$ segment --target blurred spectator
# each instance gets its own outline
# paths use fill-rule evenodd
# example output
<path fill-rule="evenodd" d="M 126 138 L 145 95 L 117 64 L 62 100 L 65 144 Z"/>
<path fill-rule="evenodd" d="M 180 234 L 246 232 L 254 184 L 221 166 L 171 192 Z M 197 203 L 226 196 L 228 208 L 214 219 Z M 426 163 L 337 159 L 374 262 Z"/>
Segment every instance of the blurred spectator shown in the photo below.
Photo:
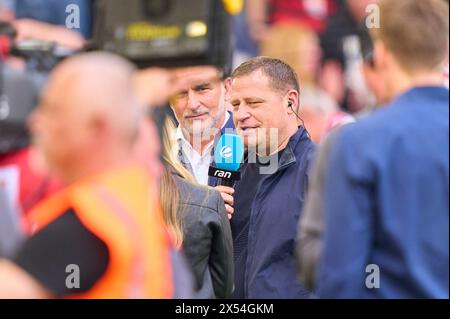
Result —
<path fill-rule="evenodd" d="M 366 9 L 368 5 L 378 2 L 378 0 L 346 0 L 345 3 L 336 14 L 330 18 L 327 28 L 321 35 L 321 44 L 323 51 L 323 65 L 321 79 L 321 85 L 344 109 L 351 113 L 355 113 L 370 105 L 374 102 L 364 82 L 360 67 L 362 59 L 358 35 L 359 29 L 367 14 Z"/>
<path fill-rule="evenodd" d="M 0 183 L 6 187 L 10 204 L 20 217 L 24 213 L 40 200 L 58 189 L 57 182 L 49 178 L 34 160 L 34 156 L 29 147 L 30 141 L 26 126 L 26 119 L 35 107 L 40 93 L 40 88 L 44 82 L 44 77 L 35 73 L 11 69 L 7 59 L 0 72 L 1 83 L 0 88 L 0 109 Z"/>
<path fill-rule="evenodd" d="M 301 94 L 299 112 L 300 118 L 304 121 L 305 127 L 310 135 L 312 141 L 318 144 L 323 140 L 329 132 L 336 128 L 349 123 L 354 122 L 354 118 L 350 115 L 340 111 L 339 107 L 335 101 L 327 94 L 325 92 L 318 89 L 303 89 Z"/>
<path fill-rule="evenodd" d="M 325 177 L 328 157 L 331 149 L 334 144 L 339 133 L 339 128 L 337 128 L 322 138 L 318 154 L 311 175 L 309 189 L 300 221 L 298 227 L 298 234 L 296 246 L 296 260 L 299 277 L 301 281 L 307 289 L 314 290 L 316 273 L 322 248 L 324 225 L 324 208 L 323 201 L 325 182 Z M 379 70 L 375 67 L 373 58 L 374 54 L 373 42 L 367 28 L 361 28 L 360 33 L 361 47 L 363 59 L 363 72 L 365 80 L 377 100 L 376 105 L 380 106 L 389 102 L 389 99 Z M 367 108 L 364 112 L 359 112 L 357 118 L 360 119 L 373 113 L 376 109 Z M 308 94 L 302 93 L 302 103 L 308 105 Z M 337 103 L 332 100 L 327 102 L 321 102 L 320 105 L 329 105 L 330 101 L 337 109 Z M 305 123 L 309 122 L 308 115 L 301 113 L 305 119 Z M 310 135 L 314 135 L 313 131 Z"/>
<path fill-rule="evenodd" d="M 24 60 L 6 55 L 0 58 L 0 111 L 1 115 L 0 128 L 0 176 L 2 170 L 8 169 L 17 172 L 17 178 L 9 177 L 7 182 L 10 190 L 15 192 L 18 196 L 10 195 L 11 204 L 17 211 L 26 213 L 30 208 L 40 200 L 58 189 L 58 182 L 48 177 L 43 169 L 41 170 L 33 164 L 33 154 L 29 148 L 29 138 L 25 123 L 27 115 L 34 109 L 42 87 L 46 81 L 46 74 L 26 69 Z M 12 41 L 28 39 L 56 40 L 79 49 L 83 44 L 83 38 L 69 30 L 36 21 L 26 20 L 13 20 L 8 23 L 1 23 L 2 34 Z M 14 37 L 17 31 L 18 37 Z"/>
<path fill-rule="evenodd" d="M 177 291 L 174 286 L 171 249 L 157 204 L 155 179 L 149 175 L 147 170 L 135 162 L 131 153 L 139 119 L 139 111 L 132 85 L 133 66 L 122 59 L 107 53 L 91 53 L 72 58 L 59 65 L 52 74 L 37 109 L 32 115 L 31 126 L 34 140 L 52 173 L 68 185 L 65 189 L 39 204 L 31 214 L 37 232 L 25 242 L 13 262 L 0 260 L 0 296 L 11 298 L 75 297 L 86 298 L 166 298 L 175 296 Z M 76 267 L 83 278 L 73 288 L 68 283 L 67 268 L 70 264 Z"/>
<path fill-rule="evenodd" d="M 340 129 L 338 128 L 326 136 L 321 143 L 310 175 L 308 192 L 298 225 L 295 254 L 297 271 L 300 281 L 308 290 L 315 291 L 316 272 L 323 245 L 324 219 L 323 214 L 324 208 L 323 195 L 327 162 L 330 150 L 335 141 Z"/>
<path fill-rule="evenodd" d="M 21 226 L 20 220 L 12 201 L 9 199 L 10 195 L 7 190 L 0 177 L 0 205 L 1 209 L 0 214 L 0 258 L 9 258 L 13 257 L 17 250 L 20 246 L 25 236 Z M 2 173 L 0 170 L 0 176 Z"/>
<path fill-rule="evenodd" d="M 325 27 L 327 19 L 336 9 L 337 5 L 335 0 L 248 0 L 247 12 L 247 16 L 250 34 L 253 40 L 260 44 L 268 35 L 267 31 L 271 25 L 288 24 L 305 27 L 315 32 L 320 32 Z"/>
<path fill-rule="evenodd" d="M 319 296 L 327 298 L 449 298 L 448 236 L 449 150 L 449 91 L 442 86 L 442 66 L 448 56 L 448 3 L 441 0 L 382 0 L 380 4 L 381 28 L 372 30 L 375 42 L 373 64 L 382 81 L 387 99 L 391 101 L 387 106 L 355 124 L 344 127 L 339 133 L 330 151 L 325 169 L 323 199 L 324 216 L 323 249 L 317 273 L 317 286 Z"/>
<path fill-rule="evenodd" d="M 243 11 L 238 15 L 233 17 L 232 23 L 233 27 L 234 45 L 233 65 L 233 69 L 252 57 L 258 55 L 258 47 L 255 41 L 250 37 L 248 23 L 246 18 L 247 2 L 245 0 L 245 6 Z"/>
<path fill-rule="evenodd" d="M 321 64 L 321 51 L 319 39 L 316 33 L 302 26 L 280 24 L 272 26 L 267 32 L 268 35 L 261 44 L 261 55 L 268 56 L 281 59 L 293 67 L 299 77 L 302 87 L 318 85 L 318 77 Z"/>
<path fill-rule="evenodd" d="M 26 60 L 8 55 L 8 50 L 13 42 L 32 39 L 56 42 L 62 45 L 75 49 L 80 49 L 84 44 L 83 38 L 76 33 L 65 28 L 27 19 L 23 20 L 16 20 L 14 13 L 15 1 L 2 1 L 0 5 L 0 16 L 3 54 L 0 58 L 0 109 L 1 117 L 0 130 L 1 134 L 0 141 L 0 180 L 2 170 L 8 169 L 17 172 L 17 178 L 9 176 L 8 182 L 11 204 L 18 211 L 25 212 L 38 201 L 55 191 L 58 187 L 56 182 L 48 178 L 45 173 L 35 169 L 30 162 L 30 153 L 28 135 L 25 128 L 25 118 L 34 107 L 42 85 L 46 80 L 46 74 L 36 72 L 35 67 L 40 63 L 32 58 Z M 17 196 L 11 196 L 11 189 L 16 192 Z"/>
<path fill-rule="evenodd" d="M 166 222 L 176 235 L 178 244 L 182 244 L 182 249 L 193 272 L 195 281 L 196 297 L 201 298 L 230 298 L 234 285 L 232 235 L 224 203 L 219 192 L 198 184 L 192 176 L 178 161 L 173 143 L 175 129 L 169 121 L 163 132 L 163 160 L 166 167 L 160 182 L 160 198 Z"/>
<path fill-rule="evenodd" d="M 332 0 L 248 0 L 248 6 L 247 17 L 250 35 L 260 48 L 259 54 L 281 59 L 293 67 L 297 73 L 302 86 L 318 86 L 321 63 L 321 50 L 318 35 L 325 27 L 328 19 L 334 13 L 338 6 L 338 1 Z"/>

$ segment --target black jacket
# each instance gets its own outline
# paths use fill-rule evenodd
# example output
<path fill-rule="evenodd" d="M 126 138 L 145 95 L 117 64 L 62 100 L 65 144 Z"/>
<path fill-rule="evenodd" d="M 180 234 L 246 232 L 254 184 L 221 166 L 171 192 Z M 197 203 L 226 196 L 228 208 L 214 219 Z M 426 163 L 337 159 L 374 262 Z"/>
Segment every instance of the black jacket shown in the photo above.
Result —
<path fill-rule="evenodd" d="M 231 230 L 224 203 L 219 193 L 209 188 L 192 184 L 174 175 L 180 194 L 180 202 L 179 213 L 182 219 L 183 237 L 183 250 L 187 260 L 192 268 L 194 280 L 194 286 L 197 290 L 197 298 L 228 298 L 234 289 L 233 280 L 234 276 L 233 269 L 233 251 Z"/>

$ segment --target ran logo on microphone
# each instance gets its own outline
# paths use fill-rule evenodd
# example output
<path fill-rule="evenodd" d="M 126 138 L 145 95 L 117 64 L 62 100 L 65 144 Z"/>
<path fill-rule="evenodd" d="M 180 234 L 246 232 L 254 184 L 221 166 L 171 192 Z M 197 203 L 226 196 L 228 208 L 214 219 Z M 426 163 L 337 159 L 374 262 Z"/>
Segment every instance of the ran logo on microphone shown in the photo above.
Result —
<path fill-rule="evenodd" d="M 226 172 L 221 170 L 217 170 L 214 174 L 215 177 L 221 178 L 230 179 L 232 176 L 231 172 Z"/>

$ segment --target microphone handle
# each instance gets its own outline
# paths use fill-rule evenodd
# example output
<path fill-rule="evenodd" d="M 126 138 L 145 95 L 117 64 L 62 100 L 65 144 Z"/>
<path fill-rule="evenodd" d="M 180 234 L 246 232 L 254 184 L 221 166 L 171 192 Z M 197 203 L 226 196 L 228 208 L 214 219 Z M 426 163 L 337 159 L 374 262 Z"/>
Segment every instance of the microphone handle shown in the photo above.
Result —
<path fill-rule="evenodd" d="M 222 186 L 231 187 L 231 189 L 234 185 L 234 181 L 231 179 L 220 179 L 220 185 Z"/>

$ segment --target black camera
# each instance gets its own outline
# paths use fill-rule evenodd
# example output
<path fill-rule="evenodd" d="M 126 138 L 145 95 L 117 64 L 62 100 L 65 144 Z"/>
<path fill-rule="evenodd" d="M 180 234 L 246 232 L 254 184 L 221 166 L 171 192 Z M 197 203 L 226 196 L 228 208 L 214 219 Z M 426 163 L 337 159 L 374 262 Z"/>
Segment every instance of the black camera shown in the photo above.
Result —
<path fill-rule="evenodd" d="M 10 55 L 17 55 L 31 59 L 36 57 L 35 61 L 49 62 L 46 52 L 42 51 L 35 54 L 26 55 L 31 50 L 26 50 L 25 44 L 16 45 L 14 42 L 16 35 L 16 31 L 11 24 L 4 22 L 0 22 L 0 155 L 6 154 L 28 146 L 29 142 L 29 137 L 25 123 L 27 117 L 36 105 L 40 89 L 45 81 L 45 74 L 35 71 L 18 71 L 8 67 L 5 62 L 5 58 Z M 38 57 L 39 53 L 43 58 L 41 61 Z M 43 63 L 38 64 L 43 67 Z"/>
<path fill-rule="evenodd" d="M 231 17 L 225 10 L 222 0 L 122 0 L 98 0 L 95 5 L 94 34 L 93 42 L 95 49 L 113 52 L 122 56 L 133 62 L 140 68 L 153 66 L 170 67 L 197 65 L 216 65 L 227 73 L 231 68 L 231 59 L 232 53 L 230 23 Z"/>

